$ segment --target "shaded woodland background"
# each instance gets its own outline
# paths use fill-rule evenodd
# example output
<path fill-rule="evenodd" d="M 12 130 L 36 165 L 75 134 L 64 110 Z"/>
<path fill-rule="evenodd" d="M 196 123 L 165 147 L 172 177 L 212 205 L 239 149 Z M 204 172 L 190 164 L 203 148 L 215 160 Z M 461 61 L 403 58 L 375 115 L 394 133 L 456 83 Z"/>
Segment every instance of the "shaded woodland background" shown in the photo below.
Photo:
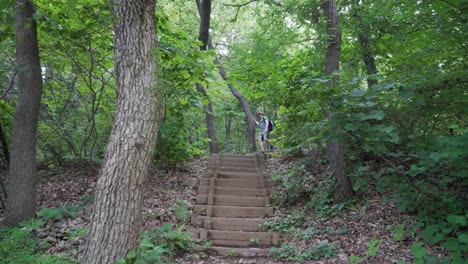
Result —
<path fill-rule="evenodd" d="M 370 197 L 379 197 L 379 201 L 411 219 L 388 227 L 411 241 L 410 250 L 416 263 L 462 263 L 466 261 L 468 244 L 467 225 L 467 154 L 468 146 L 467 127 L 468 107 L 466 58 L 467 54 L 467 2 L 462 0 L 404 1 L 368 1 L 346 0 L 329 1 L 275 0 L 241 1 L 212 1 L 210 13 L 209 37 L 201 35 L 200 25 L 204 18 L 198 7 L 208 1 L 188 1 L 160 0 L 155 7 L 158 84 L 163 93 L 164 104 L 152 166 L 163 174 L 183 168 L 195 160 L 206 157 L 213 152 L 247 153 L 254 151 L 250 112 L 262 111 L 277 124 L 271 138 L 282 151 L 288 169 L 279 164 L 272 171 L 279 191 L 275 201 L 280 208 L 302 204 L 304 209 L 299 215 L 325 221 L 339 212 L 344 215 Z M 103 163 L 116 114 L 117 76 L 114 67 L 114 18 L 107 1 L 37 0 L 33 17 L 37 24 L 37 39 L 42 80 L 42 96 L 38 112 L 36 152 L 38 171 L 50 171 L 71 166 L 80 170 L 80 186 L 75 192 L 85 194 L 94 178 L 96 167 Z M 11 157 L 14 118 L 19 96 L 19 69 L 17 65 L 14 0 L 0 2 L 0 160 L 2 209 L 6 207 L 7 176 Z M 295 225 L 294 220 L 285 215 L 272 220 L 272 230 Z M 337 24 L 331 25 L 325 4 L 336 3 Z M 274 255 L 287 260 L 297 254 L 285 245 Z M 330 48 L 338 52 L 335 68 L 330 68 Z M 344 182 L 340 180 L 334 162 L 341 162 Z M 443 255 L 433 256 L 428 247 L 442 249 Z M 338 142 L 341 157 L 330 155 Z M 358 263 L 372 257 L 364 254 L 354 259 Z M 11 229 L 2 229 L 2 236 L 11 237 Z M 207 116 L 213 116 L 212 128 L 207 122 Z M 246 100 L 248 107 L 241 104 L 239 98 Z M 313 170 L 319 164 L 324 170 Z"/>

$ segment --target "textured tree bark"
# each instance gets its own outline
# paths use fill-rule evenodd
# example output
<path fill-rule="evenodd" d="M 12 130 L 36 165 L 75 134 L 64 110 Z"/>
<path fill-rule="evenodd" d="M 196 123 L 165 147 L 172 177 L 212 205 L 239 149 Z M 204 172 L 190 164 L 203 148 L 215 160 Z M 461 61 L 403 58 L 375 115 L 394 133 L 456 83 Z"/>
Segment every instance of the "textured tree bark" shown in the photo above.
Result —
<path fill-rule="evenodd" d="M 120 258 L 124 258 L 129 251 L 137 246 L 142 222 L 142 208 L 144 185 L 150 163 L 153 157 L 159 128 L 164 109 L 162 89 L 157 82 L 157 75 L 158 71 L 155 18 L 155 0 L 113 0 L 111 11 L 117 22 L 114 27 L 115 36 L 114 51 L 114 59 L 117 82 L 117 111 L 103 166 L 100 173 L 96 189 L 93 215 L 82 262 L 90 264 L 103 263 L 114 263 Z"/>
<path fill-rule="evenodd" d="M 205 108 L 205 113 L 207 128 L 207 133 L 210 140 L 209 145 L 210 153 L 217 153 L 219 152 L 213 111 L 212 103 L 203 85 L 197 83 L 196 86 L 197 91 L 205 96 L 209 101 Z M 197 38 L 203 43 L 200 47 L 201 50 L 206 50 L 209 36 L 210 21 L 211 11 L 211 0 L 196 0 L 197 6 L 199 11 L 200 19 L 199 37 Z"/>
<path fill-rule="evenodd" d="M 34 17 L 35 7 L 31 1 L 27 0 L 17 0 L 15 4 L 16 59 L 18 74 L 18 81 L 19 93 L 13 122 L 10 163 L 6 186 L 7 197 L 4 224 L 8 226 L 12 226 L 29 219 L 35 216 L 36 208 L 36 187 L 37 183 L 36 170 L 36 142 L 37 126 L 40 104 L 42 89 L 42 79 L 40 66 L 36 23 Z"/>
<path fill-rule="evenodd" d="M 327 31 L 328 35 L 328 45 L 326 53 L 326 61 L 325 74 L 330 75 L 335 71 L 339 70 L 339 64 L 341 45 L 341 32 L 339 29 L 339 22 L 337 9 L 334 0 L 324 0 L 321 5 L 328 22 L 328 27 Z M 338 182 L 339 190 L 338 194 L 348 199 L 354 196 L 354 194 L 351 183 L 345 172 L 344 146 L 342 140 L 338 138 L 342 133 L 340 128 L 336 127 L 333 132 L 336 139 L 327 143 L 328 158 L 330 162 L 331 169 Z M 332 87 L 338 84 L 339 80 L 338 76 L 336 74 L 328 84 Z M 332 101 L 329 107 L 328 118 L 333 120 L 333 104 Z"/>

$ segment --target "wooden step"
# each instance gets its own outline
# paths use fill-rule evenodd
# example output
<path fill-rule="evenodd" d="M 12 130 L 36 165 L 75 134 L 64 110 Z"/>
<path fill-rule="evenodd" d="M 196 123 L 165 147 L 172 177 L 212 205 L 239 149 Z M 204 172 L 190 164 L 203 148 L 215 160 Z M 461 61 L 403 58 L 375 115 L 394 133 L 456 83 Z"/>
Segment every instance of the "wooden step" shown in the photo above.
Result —
<path fill-rule="evenodd" d="M 253 162 L 255 161 L 245 161 L 241 162 L 231 161 L 224 161 L 217 164 L 214 162 L 208 164 L 207 169 L 213 170 L 217 167 L 216 166 L 222 167 L 239 168 L 253 168 L 257 169 L 257 165 Z"/>
<path fill-rule="evenodd" d="M 218 178 L 233 179 L 239 179 L 256 180 L 261 178 L 265 178 L 263 174 L 255 172 L 247 172 L 241 171 L 237 172 L 221 171 L 219 172 L 218 173 Z"/>
<path fill-rule="evenodd" d="M 207 248 L 200 246 L 195 247 L 194 250 L 213 252 L 223 255 L 251 257 L 269 255 L 269 247 L 279 246 L 279 233 L 262 232 L 261 227 L 265 221 L 264 217 L 273 217 L 274 208 L 268 206 L 270 202 L 269 194 L 274 182 L 263 174 L 260 166 L 264 165 L 264 157 L 257 154 L 247 155 L 214 154 L 209 162 L 208 171 L 200 178 L 197 190 L 196 203 L 193 208 L 191 223 L 196 228 L 192 230 L 195 239 L 199 241 L 208 241 L 212 244 Z"/>
<path fill-rule="evenodd" d="M 236 154 L 218 153 L 214 153 L 216 154 L 212 154 L 212 158 L 215 159 L 220 155 L 221 160 L 222 159 L 231 158 L 248 159 L 252 159 L 254 158 L 254 154 L 250 154 L 244 155 L 240 154 Z"/>
<path fill-rule="evenodd" d="M 261 182 L 259 179 L 255 180 L 243 179 L 228 179 L 216 178 L 218 179 L 214 179 L 214 181 L 215 187 L 219 187 L 240 188 L 248 188 L 253 189 L 267 187 L 272 187 L 274 183 L 270 180 L 264 180 L 264 182 L 265 186 L 261 186 Z M 200 181 L 200 186 L 209 186 L 210 182 L 210 178 L 201 178 Z"/>
<path fill-rule="evenodd" d="M 205 229 L 196 229 L 192 231 L 194 237 L 202 240 L 207 239 L 212 242 L 213 246 L 223 246 L 252 247 L 257 247 L 274 246 L 279 244 L 280 235 L 276 233 L 260 232 L 252 232 L 230 231 L 211 230 Z"/>
<path fill-rule="evenodd" d="M 264 207 L 270 203 L 270 197 L 265 197 L 239 196 L 217 195 L 213 195 L 213 204 L 218 206 L 222 205 L 229 206 L 237 206 Z M 196 204 L 208 204 L 208 195 L 196 195 Z"/>
<path fill-rule="evenodd" d="M 222 170 L 218 171 L 218 178 L 223 178 L 244 179 L 258 179 L 262 177 L 266 177 L 263 174 L 256 171 L 251 171 L 247 170 L 243 171 L 242 170 L 236 171 L 227 171 Z M 204 178 L 208 178 L 213 176 L 214 175 L 214 171 L 208 171 L 204 173 L 202 177 Z"/>
<path fill-rule="evenodd" d="M 255 167 L 250 167 L 246 166 L 242 167 L 231 167 L 231 165 L 228 166 L 230 167 L 223 166 L 219 167 L 219 172 L 240 172 L 255 173 L 259 173 L 259 170 Z M 214 170 L 215 169 L 211 170 L 214 171 Z"/>
<path fill-rule="evenodd" d="M 263 189 L 238 188 L 232 188 L 226 187 L 228 188 L 220 187 L 215 187 L 214 190 L 214 195 L 223 195 L 244 196 L 252 196 L 257 197 L 268 196 L 271 190 L 267 188 Z M 209 190 L 207 186 L 199 186 L 198 189 L 198 194 L 203 195 L 207 195 Z"/>
<path fill-rule="evenodd" d="M 267 248 L 243 248 L 221 247 L 217 247 L 213 246 L 211 247 L 205 248 L 198 246 L 192 249 L 196 252 L 201 252 L 201 251 L 210 253 L 214 253 L 219 255 L 228 256 L 250 257 L 260 257 L 269 256 L 269 251 L 271 251 Z"/>
<path fill-rule="evenodd" d="M 256 167 L 257 164 L 255 160 L 253 159 L 223 159 L 221 160 L 212 160 L 208 162 L 208 167 L 215 167 L 216 165 L 223 166 L 229 166 L 234 167 L 243 166 L 252 167 Z"/>
<path fill-rule="evenodd" d="M 213 205 L 215 206 L 205 205 L 194 205 L 194 214 L 202 216 L 220 217 L 243 218 L 252 218 L 265 217 L 269 217 L 273 216 L 273 208 L 269 207 L 254 207 L 232 206 L 219 206 Z M 211 215 L 209 214 L 211 210 Z"/>
<path fill-rule="evenodd" d="M 223 158 L 218 161 L 222 164 L 230 164 L 234 163 L 249 164 L 255 164 L 255 159 L 251 158 L 235 158 L 237 157 L 227 158 L 223 157 Z M 215 162 L 219 160 L 213 160 L 212 160 L 212 162 Z"/>
<path fill-rule="evenodd" d="M 191 223 L 197 227 L 211 229 L 215 230 L 230 231 L 261 231 L 261 225 L 267 220 L 258 218 L 232 218 L 216 217 L 196 216 L 192 216 Z"/>

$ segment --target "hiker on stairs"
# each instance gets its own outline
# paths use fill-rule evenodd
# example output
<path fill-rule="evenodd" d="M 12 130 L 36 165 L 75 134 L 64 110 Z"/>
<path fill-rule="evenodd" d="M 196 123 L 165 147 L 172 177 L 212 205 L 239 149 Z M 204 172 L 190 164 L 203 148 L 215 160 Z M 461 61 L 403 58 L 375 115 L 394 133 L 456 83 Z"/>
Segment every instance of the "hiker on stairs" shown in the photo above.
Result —
<path fill-rule="evenodd" d="M 265 153 L 264 144 L 263 146 L 263 141 L 266 141 L 270 146 L 270 150 L 274 152 L 274 147 L 272 143 L 270 141 L 268 136 L 269 132 L 269 125 L 268 118 L 264 116 L 262 112 L 257 112 L 256 115 L 259 121 L 255 120 L 256 125 L 259 126 L 259 135 L 258 140 L 262 153 Z"/>

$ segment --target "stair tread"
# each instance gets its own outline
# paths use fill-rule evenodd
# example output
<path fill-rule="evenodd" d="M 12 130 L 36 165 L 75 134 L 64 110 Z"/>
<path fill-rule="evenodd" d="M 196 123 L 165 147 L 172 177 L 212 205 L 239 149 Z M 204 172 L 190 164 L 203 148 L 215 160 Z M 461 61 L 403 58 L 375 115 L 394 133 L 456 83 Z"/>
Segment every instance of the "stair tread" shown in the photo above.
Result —
<path fill-rule="evenodd" d="M 265 256 L 269 255 L 269 248 L 279 244 L 279 234 L 266 232 L 260 227 L 267 220 L 263 217 L 269 217 L 273 215 L 274 208 L 268 206 L 270 190 L 274 183 L 270 177 L 264 175 L 259 166 L 265 163 L 256 157 L 257 154 L 249 155 L 239 155 L 213 154 L 208 166 L 209 170 L 200 178 L 197 190 L 196 203 L 193 208 L 191 223 L 196 228 L 192 230 L 195 238 L 211 241 L 212 245 L 208 248 L 196 247 L 195 251 L 211 251 L 223 255 L 235 255 L 248 257 Z"/>

